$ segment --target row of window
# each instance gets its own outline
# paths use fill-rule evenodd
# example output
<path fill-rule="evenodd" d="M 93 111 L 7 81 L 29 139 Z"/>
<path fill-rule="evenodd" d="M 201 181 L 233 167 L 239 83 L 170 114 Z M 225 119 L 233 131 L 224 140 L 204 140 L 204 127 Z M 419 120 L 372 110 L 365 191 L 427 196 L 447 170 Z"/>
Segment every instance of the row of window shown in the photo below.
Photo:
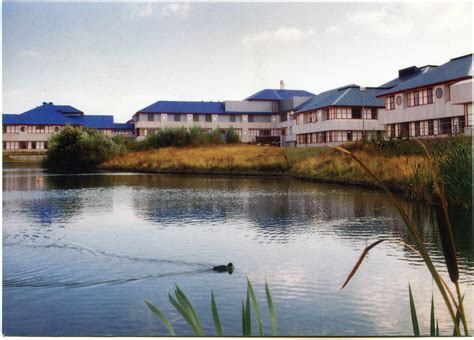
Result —
<path fill-rule="evenodd" d="M 408 137 L 431 136 L 451 134 L 462 133 L 466 123 L 464 115 L 457 117 L 452 117 L 437 119 L 403 123 L 391 124 L 385 126 L 385 131 L 386 137 L 392 138 L 401 137 Z"/>
<path fill-rule="evenodd" d="M 148 113 L 148 114 L 135 115 L 135 121 L 137 122 L 141 120 L 152 122 L 161 122 L 161 114 Z M 271 115 L 248 115 L 248 122 L 271 122 Z M 219 115 L 218 118 L 219 121 L 226 121 L 227 119 L 231 122 L 242 122 L 242 115 L 236 114 L 231 114 L 229 115 Z M 193 114 L 193 122 L 212 122 L 212 114 Z M 186 120 L 187 114 L 167 114 L 168 121 L 181 122 L 185 122 Z"/>
<path fill-rule="evenodd" d="M 3 133 L 14 134 L 26 133 L 31 134 L 50 134 L 58 132 L 63 129 L 63 126 L 38 125 L 28 125 L 24 126 L 14 125 L 3 125 Z M 109 135 L 115 134 L 119 134 L 127 136 L 133 136 L 133 130 L 122 130 L 102 129 L 98 129 L 103 133 Z"/>
<path fill-rule="evenodd" d="M 323 132 L 319 132 L 303 134 L 297 134 L 297 144 L 314 144 L 318 143 L 339 142 L 357 141 L 362 139 L 362 131 L 327 131 Z"/>
<path fill-rule="evenodd" d="M 60 131 L 61 128 L 62 130 L 62 126 L 39 125 L 29 125 L 25 126 L 13 125 L 3 125 L 3 133 L 13 133 L 17 134 L 21 133 L 40 134 L 49 134 Z"/>
<path fill-rule="evenodd" d="M 321 120 L 346 119 L 378 119 L 377 108 L 364 108 L 362 111 L 362 107 L 333 107 L 331 108 L 322 110 L 320 118 Z M 318 115 L 316 110 L 312 112 L 304 113 L 297 115 L 296 122 L 298 125 L 318 122 Z"/>
<path fill-rule="evenodd" d="M 48 148 L 48 142 L 42 141 L 30 141 L 8 142 L 4 141 L 3 144 L 3 149 L 6 150 L 44 150 Z"/>
<path fill-rule="evenodd" d="M 408 92 L 402 95 L 392 96 L 385 97 L 385 110 L 395 110 L 395 103 L 400 106 L 405 99 L 406 107 L 412 107 L 430 104 L 434 103 L 434 94 L 439 99 L 443 98 L 443 88 L 440 87 L 436 88 L 435 94 L 434 92 L 434 88 L 430 87 L 431 88 L 422 89 L 414 91 Z M 450 89 L 448 85 L 446 88 L 446 96 L 445 100 L 448 101 L 450 100 Z"/>

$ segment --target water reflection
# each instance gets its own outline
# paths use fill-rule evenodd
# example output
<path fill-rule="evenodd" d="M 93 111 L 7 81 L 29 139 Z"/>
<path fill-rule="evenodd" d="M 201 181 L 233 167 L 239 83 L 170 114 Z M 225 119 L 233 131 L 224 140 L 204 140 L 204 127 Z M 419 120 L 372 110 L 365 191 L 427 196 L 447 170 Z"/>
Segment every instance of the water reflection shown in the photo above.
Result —
<path fill-rule="evenodd" d="M 417 256 L 396 241 L 412 243 L 397 212 L 378 191 L 276 178 L 235 178 L 106 173 L 75 176 L 48 175 L 39 170 L 4 170 L 3 204 L 4 280 L 4 312 L 7 335 L 154 335 L 165 333 L 142 305 L 143 299 L 155 299 L 166 306 L 167 292 L 176 282 L 184 286 L 205 316 L 202 323 L 212 328 L 212 319 L 208 316 L 209 288 L 227 302 L 220 306 L 225 320 L 238 319 L 239 303 L 244 293 L 246 274 L 253 278 L 259 297 L 266 275 L 270 279 L 279 313 L 287 316 L 281 323 L 281 335 L 379 335 L 410 334 L 411 326 L 406 307 L 406 285 L 409 280 L 419 293 L 431 296 L 430 279 Z M 403 202 L 405 208 L 420 227 L 419 231 L 438 265 L 442 268 L 442 255 L 435 215 L 430 206 Z M 471 284 L 474 270 L 471 219 L 466 214 L 456 214 L 455 231 L 463 282 Z M 347 291 L 335 294 L 363 248 L 379 237 L 390 240 L 375 249 Z M 212 272 L 212 267 L 231 261 L 237 266 L 232 276 Z M 232 324 L 225 324 L 228 334 L 237 334 L 240 330 Z M 180 334 L 187 334 L 187 328 L 177 320 Z M 420 309 L 429 313 L 429 306 L 421 304 Z"/>

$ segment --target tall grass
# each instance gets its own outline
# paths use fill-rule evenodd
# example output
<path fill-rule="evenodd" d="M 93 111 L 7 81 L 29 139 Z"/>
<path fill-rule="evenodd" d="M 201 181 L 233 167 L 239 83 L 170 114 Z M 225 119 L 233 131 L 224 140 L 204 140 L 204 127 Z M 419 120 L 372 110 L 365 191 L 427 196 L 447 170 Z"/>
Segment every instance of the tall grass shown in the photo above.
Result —
<path fill-rule="evenodd" d="M 195 336 L 205 336 L 204 331 L 199 316 L 188 297 L 177 284 L 173 295 L 168 294 L 169 301 L 191 328 Z M 251 310 L 253 305 L 253 312 L 256 322 L 258 336 L 263 336 L 263 323 L 260 314 L 259 306 L 250 280 L 247 277 L 247 286 L 246 301 L 242 300 L 242 336 L 252 336 L 252 326 L 251 324 L 252 314 Z M 215 329 L 215 335 L 220 336 L 224 335 L 216 302 L 214 292 L 211 290 L 211 308 Z M 265 287 L 267 302 L 271 323 L 272 335 L 276 335 L 277 331 L 277 322 L 276 315 L 269 288 L 266 282 Z M 176 335 L 174 328 L 162 312 L 154 305 L 150 301 L 145 301 L 146 305 L 154 315 L 158 317 L 172 336 Z"/>
<path fill-rule="evenodd" d="M 455 313 L 459 314 L 459 318 L 463 325 L 465 336 L 469 335 L 466 316 L 463 305 L 463 300 L 459 284 L 459 275 L 456 252 L 453 238 L 451 225 L 448 214 L 448 208 L 446 199 L 443 188 L 443 183 L 439 181 L 437 169 L 434 160 L 425 146 L 420 142 L 421 146 L 425 151 L 430 162 L 431 177 L 433 181 L 433 191 L 438 200 L 439 208 L 439 217 L 438 222 L 439 232 L 442 242 L 445 261 L 450 278 L 455 287 L 457 298 L 453 294 L 451 289 L 443 279 L 435 267 L 431 258 L 417 231 L 418 229 L 414 222 L 410 219 L 407 213 L 396 198 L 377 176 L 370 167 L 366 164 L 353 153 L 342 148 L 335 148 L 344 154 L 349 155 L 384 191 L 391 202 L 397 209 L 401 216 L 409 233 L 415 244 L 415 250 L 421 256 L 440 292 L 453 322 L 454 330 L 455 335 L 461 335 L 459 323 Z M 345 287 L 357 270 L 369 250 L 385 240 L 378 240 L 367 247 L 362 254 L 343 285 L 341 289 Z M 411 311 L 414 328 L 414 335 L 420 335 L 416 330 L 418 327 L 411 288 L 409 290 Z"/>

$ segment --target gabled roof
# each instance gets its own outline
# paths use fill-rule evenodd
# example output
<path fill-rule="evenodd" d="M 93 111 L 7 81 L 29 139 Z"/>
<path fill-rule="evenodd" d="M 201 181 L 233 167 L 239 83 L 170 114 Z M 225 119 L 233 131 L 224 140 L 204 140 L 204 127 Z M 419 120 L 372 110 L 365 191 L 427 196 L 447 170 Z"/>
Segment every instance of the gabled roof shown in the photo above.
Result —
<path fill-rule="evenodd" d="M 245 99 L 246 100 L 284 100 L 293 97 L 311 97 L 316 95 L 312 93 L 304 90 L 297 90 L 275 89 L 265 89 L 256 93 Z"/>
<path fill-rule="evenodd" d="M 378 88 L 366 88 L 365 91 L 361 91 L 359 86 L 354 84 L 349 85 L 323 92 L 306 102 L 298 108 L 297 112 L 299 113 L 332 106 L 354 106 L 377 107 L 384 107 L 384 101 L 375 96 L 384 91 Z"/>
<path fill-rule="evenodd" d="M 137 113 L 210 113 L 225 113 L 225 107 L 223 102 L 214 102 L 192 101 L 159 101 L 143 109 L 138 111 Z"/>
<path fill-rule="evenodd" d="M 472 77 L 472 54 L 452 59 L 448 62 L 437 67 L 431 68 L 431 67 L 421 74 L 411 78 L 406 81 L 402 82 L 395 86 L 377 95 L 382 96 L 394 93 L 397 93 L 413 89 L 459 79 Z"/>
<path fill-rule="evenodd" d="M 2 124 L 23 125 L 64 125 L 68 124 L 73 125 L 99 129 L 113 129 L 115 125 L 113 115 L 83 115 L 83 112 L 69 105 L 55 105 L 48 103 L 44 103 L 43 105 L 20 114 L 2 114 Z M 82 114 L 80 115 L 70 116 L 67 114 Z M 133 129 L 133 124 L 131 128 Z"/>

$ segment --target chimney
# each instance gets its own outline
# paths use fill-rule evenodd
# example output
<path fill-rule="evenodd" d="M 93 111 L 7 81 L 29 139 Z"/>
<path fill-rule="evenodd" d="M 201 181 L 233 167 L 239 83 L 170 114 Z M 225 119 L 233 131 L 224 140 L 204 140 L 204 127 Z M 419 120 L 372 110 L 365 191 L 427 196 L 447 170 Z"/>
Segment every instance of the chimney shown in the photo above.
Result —
<path fill-rule="evenodd" d="M 53 105 L 53 102 L 50 102 L 47 104 L 52 105 Z"/>
<path fill-rule="evenodd" d="M 285 84 L 283 80 L 280 80 L 280 89 L 283 90 L 285 89 Z"/>
<path fill-rule="evenodd" d="M 47 102 L 42 102 L 43 105 L 47 105 Z"/>

